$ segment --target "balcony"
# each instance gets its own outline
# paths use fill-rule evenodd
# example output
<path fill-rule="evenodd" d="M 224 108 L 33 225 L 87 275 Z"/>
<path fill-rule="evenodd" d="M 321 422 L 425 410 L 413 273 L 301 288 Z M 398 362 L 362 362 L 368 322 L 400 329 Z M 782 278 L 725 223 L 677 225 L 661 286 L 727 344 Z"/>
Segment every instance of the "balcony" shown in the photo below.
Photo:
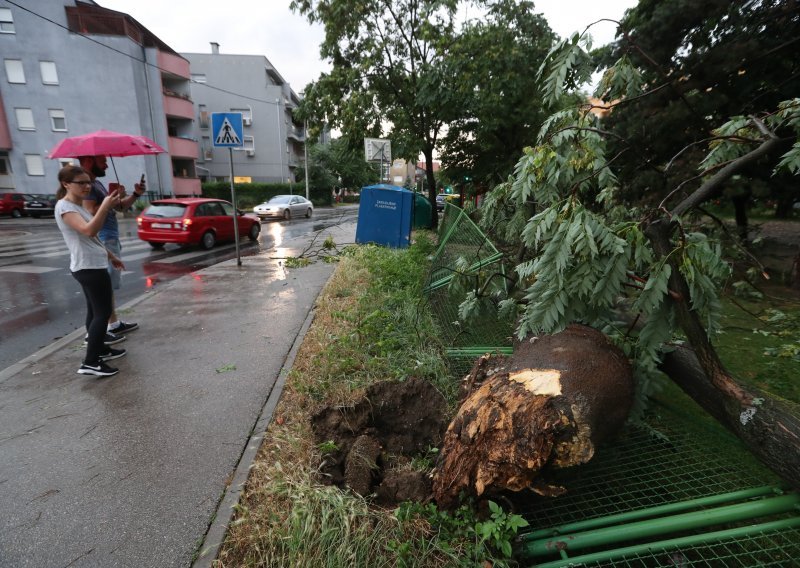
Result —
<path fill-rule="evenodd" d="M 170 117 L 181 118 L 190 120 L 194 118 L 194 111 L 192 102 L 176 93 L 165 91 L 164 93 L 163 102 L 165 114 Z"/>
<path fill-rule="evenodd" d="M 292 139 L 298 142 L 304 142 L 305 138 L 304 133 L 302 129 L 295 128 L 291 128 L 288 132 L 288 138 Z"/>
<path fill-rule="evenodd" d="M 200 196 L 202 192 L 200 178 L 195 178 L 179 177 L 173 176 L 173 192 L 175 196 Z"/>
<path fill-rule="evenodd" d="M 193 160 L 197 158 L 199 150 L 198 143 L 193 139 L 170 136 L 168 140 L 168 147 L 171 157 L 176 158 L 187 158 Z"/>
<path fill-rule="evenodd" d="M 188 80 L 190 79 L 190 66 L 188 61 L 179 56 L 175 55 L 159 50 L 157 59 L 158 65 L 161 69 L 163 73 L 167 73 L 168 75 Z"/>
<path fill-rule="evenodd" d="M 3 103 L 2 95 L 0 95 L 0 150 L 11 150 L 13 146 L 12 143 L 10 132 L 6 118 L 6 114 Z"/>

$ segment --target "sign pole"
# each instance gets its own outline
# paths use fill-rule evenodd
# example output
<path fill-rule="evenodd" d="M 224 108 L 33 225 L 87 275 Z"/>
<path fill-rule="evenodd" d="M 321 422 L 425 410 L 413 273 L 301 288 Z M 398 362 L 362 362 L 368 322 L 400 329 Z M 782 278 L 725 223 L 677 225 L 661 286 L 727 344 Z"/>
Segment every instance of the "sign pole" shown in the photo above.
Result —
<path fill-rule="evenodd" d="M 242 265 L 240 254 L 239 231 L 238 224 L 238 211 L 235 193 L 234 176 L 232 153 L 233 149 L 229 147 L 230 173 L 230 185 L 233 208 L 233 219 L 237 265 L 240 266 Z"/>
<path fill-rule="evenodd" d="M 242 148 L 243 144 L 243 118 L 241 113 L 212 113 L 212 138 L 214 147 L 227 147 L 229 151 L 231 200 L 233 207 L 232 212 L 237 265 L 241 267 L 240 245 L 238 221 L 238 210 L 235 192 L 234 173 L 232 154 L 233 148 Z"/>

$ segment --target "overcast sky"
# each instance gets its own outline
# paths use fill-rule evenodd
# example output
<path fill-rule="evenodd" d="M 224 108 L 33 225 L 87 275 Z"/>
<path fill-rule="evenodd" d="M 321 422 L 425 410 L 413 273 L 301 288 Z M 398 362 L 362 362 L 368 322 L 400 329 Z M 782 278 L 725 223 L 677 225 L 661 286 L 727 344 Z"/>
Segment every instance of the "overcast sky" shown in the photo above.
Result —
<path fill-rule="evenodd" d="M 321 26 L 311 26 L 306 19 L 290 11 L 290 0 L 230 0 L 223 2 L 216 0 L 95 0 L 102 6 L 129 14 L 177 52 L 210 53 L 210 41 L 219 42 L 221 53 L 236 54 L 265 55 L 297 93 L 301 92 L 308 83 L 316 79 L 329 66 L 320 60 L 318 47 L 323 37 Z M 602 18 L 621 19 L 625 9 L 635 5 L 637 0 L 607 0 L 603 2 L 591 2 L 587 0 L 539 0 L 535 2 L 537 11 L 542 12 L 553 30 L 563 37 L 575 31 L 583 31 L 587 25 Z M 604 23 L 593 27 L 591 33 L 597 46 L 611 41 L 616 28 L 614 24 Z M 466 16 L 475 17 L 474 10 Z"/>

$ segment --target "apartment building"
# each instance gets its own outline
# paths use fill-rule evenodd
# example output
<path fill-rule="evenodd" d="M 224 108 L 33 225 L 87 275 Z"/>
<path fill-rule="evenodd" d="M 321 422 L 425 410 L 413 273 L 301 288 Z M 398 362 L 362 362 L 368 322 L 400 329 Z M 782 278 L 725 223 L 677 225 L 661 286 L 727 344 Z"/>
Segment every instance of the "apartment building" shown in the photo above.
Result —
<path fill-rule="evenodd" d="M 303 124 L 293 120 L 292 112 L 301 100 L 267 58 L 263 56 L 220 53 L 219 43 L 212 42 L 210 53 L 180 53 L 190 63 L 192 75 L 191 95 L 197 110 L 194 134 L 200 145 L 197 161 L 197 171 L 201 178 L 213 181 L 226 181 L 230 179 L 230 154 L 228 148 L 213 148 L 210 114 L 217 112 L 240 112 L 243 116 L 243 148 L 233 150 L 234 177 L 241 181 L 260 182 L 297 182 L 295 172 L 303 162 L 305 134 Z"/>
<path fill-rule="evenodd" d="M 57 187 L 57 172 L 66 160 L 49 160 L 46 155 L 62 139 L 103 129 L 147 136 L 169 150 L 169 154 L 117 158 L 114 162 L 121 183 L 131 185 L 145 172 L 151 195 L 199 195 L 202 189 L 194 167 L 199 145 L 193 138 L 194 109 L 190 97 L 190 63 L 127 14 L 104 8 L 93 1 L 41 0 L 27 3 L 27 11 L 0 0 L 0 57 L 4 71 L 0 79 L 0 191 L 12 190 L 27 193 L 54 193 Z M 113 180 L 114 173 L 110 168 L 107 174 Z"/>

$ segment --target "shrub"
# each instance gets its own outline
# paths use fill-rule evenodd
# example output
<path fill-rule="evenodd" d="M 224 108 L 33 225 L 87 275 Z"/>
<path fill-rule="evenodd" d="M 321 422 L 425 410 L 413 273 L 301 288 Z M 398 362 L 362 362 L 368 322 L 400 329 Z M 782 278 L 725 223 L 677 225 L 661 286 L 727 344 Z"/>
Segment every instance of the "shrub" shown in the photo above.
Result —
<path fill-rule="evenodd" d="M 296 194 L 305 195 L 305 189 L 303 183 L 235 183 L 235 187 L 238 209 L 248 209 L 265 201 L 274 196 L 284 194 Z M 231 200 L 230 182 L 204 182 L 202 186 L 202 196 L 222 199 Z M 314 206 L 328 206 L 332 205 L 331 189 L 327 188 L 320 188 L 310 187 L 309 196 Z"/>

